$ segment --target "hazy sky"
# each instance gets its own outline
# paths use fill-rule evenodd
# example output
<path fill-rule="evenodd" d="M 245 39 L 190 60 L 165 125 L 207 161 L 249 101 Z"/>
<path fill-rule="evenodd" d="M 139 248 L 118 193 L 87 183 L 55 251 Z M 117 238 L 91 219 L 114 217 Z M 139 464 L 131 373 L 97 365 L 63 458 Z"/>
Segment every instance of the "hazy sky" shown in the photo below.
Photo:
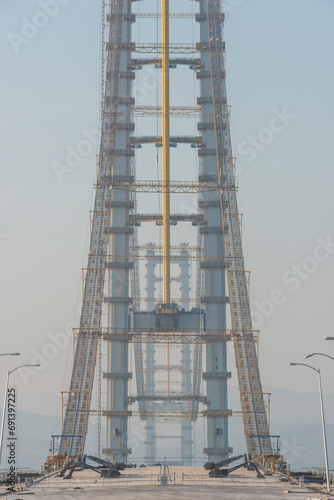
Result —
<path fill-rule="evenodd" d="M 314 373 L 286 366 L 289 361 L 301 361 L 308 352 L 321 351 L 334 355 L 334 345 L 322 340 L 325 335 L 334 335 L 333 307 L 334 291 L 333 162 L 334 0 L 229 0 L 226 4 L 226 39 L 229 101 L 232 107 L 232 139 L 237 157 L 240 210 L 243 214 L 243 235 L 247 267 L 252 271 L 251 302 L 261 333 L 260 355 L 263 384 L 304 392 L 317 390 Z M 92 132 L 99 127 L 100 12 L 98 0 L 63 0 L 57 12 L 40 16 L 43 0 L 9 0 L 0 2 L 2 76 L 0 80 L 1 102 L 1 136 L 0 302 L 1 352 L 20 350 L 22 362 L 32 362 L 50 341 L 50 336 L 70 329 L 81 295 L 81 268 L 85 266 L 86 247 L 95 172 L 96 143 Z M 37 376 L 31 376 L 27 387 L 17 374 L 15 380 L 25 392 L 43 391 L 56 394 L 67 388 L 71 365 L 70 341 L 65 349 L 59 348 Z M 55 171 L 55 161 L 64 164 L 68 148 L 76 150 L 88 134 L 91 142 L 86 158 L 81 158 L 58 180 Z M 142 73 L 139 80 L 140 104 L 155 103 L 154 76 Z M 175 104 L 187 102 L 195 89 L 182 86 L 182 70 L 176 70 L 172 93 Z M 195 153 L 179 147 L 179 159 L 190 177 L 196 175 Z M 154 155 L 143 148 L 137 159 L 149 159 L 147 170 L 138 168 L 140 178 L 148 178 L 155 168 Z M 330 361 L 319 359 L 314 364 L 324 367 L 324 390 L 333 394 Z M 196 11 L 198 3 L 182 0 L 176 4 L 179 11 Z M 0 374 L 3 381 L 6 369 L 18 362 L 1 358 Z M 144 1 L 138 8 L 148 13 L 157 2 Z M 188 236 L 183 227 L 176 233 L 179 240 Z M 29 24 L 33 20 L 42 25 L 37 30 Z M 175 36 L 180 36 L 180 24 L 175 24 Z M 174 174 L 184 178 L 183 171 L 175 168 Z M 182 203 L 193 204 L 193 199 L 180 201 L 179 210 Z M 150 234 L 146 228 L 144 240 L 150 241 Z M 144 76 L 150 79 L 145 93 Z M 231 345 L 230 365 L 234 363 Z"/>

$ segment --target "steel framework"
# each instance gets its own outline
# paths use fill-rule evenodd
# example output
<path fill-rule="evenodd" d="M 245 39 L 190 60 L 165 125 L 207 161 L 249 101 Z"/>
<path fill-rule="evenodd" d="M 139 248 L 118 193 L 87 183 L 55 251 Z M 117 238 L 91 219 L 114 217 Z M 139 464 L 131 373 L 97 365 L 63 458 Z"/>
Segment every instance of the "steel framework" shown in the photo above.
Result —
<path fill-rule="evenodd" d="M 222 27 L 224 20 L 220 0 L 200 0 L 198 15 L 169 14 L 169 0 L 162 0 L 162 43 L 133 43 L 131 25 L 142 17 L 160 18 L 160 14 L 132 14 L 133 0 L 110 0 L 107 18 L 109 30 L 105 53 L 106 62 L 102 104 L 101 137 L 94 210 L 92 214 L 90 247 L 85 275 L 84 293 L 80 324 L 75 331 L 76 348 L 71 381 L 66 404 L 59 450 L 59 458 L 78 457 L 83 451 L 87 433 L 99 341 L 107 342 L 108 366 L 103 374 L 107 387 L 107 408 L 103 411 L 107 424 L 107 442 L 103 452 L 111 462 L 126 462 L 131 451 L 128 446 L 128 419 L 137 413 L 129 411 L 129 403 L 138 402 L 138 415 L 147 421 L 148 440 L 151 444 L 147 454 L 151 459 L 154 455 L 155 418 L 189 419 L 182 424 L 182 452 L 186 462 L 191 463 L 191 424 L 199 414 L 207 419 L 207 447 L 204 451 L 212 462 L 224 461 L 232 451 L 228 442 L 228 419 L 233 413 L 228 409 L 227 382 L 231 375 L 227 370 L 226 341 L 233 340 L 246 442 L 249 454 L 255 457 L 269 457 L 273 454 L 264 395 L 262 389 L 256 350 L 257 332 L 253 331 L 242 245 L 234 160 L 232 153 L 226 87 L 225 50 Z M 154 279 L 154 261 L 157 257 L 163 261 L 163 300 L 161 304 L 150 303 L 147 311 L 141 311 L 139 270 L 142 246 L 138 245 L 137 231 L 141 222 L 163 223 L 163 245 L 155 247 L 147 261 Z M 133 69 L 140 70 L 146 63 L 162 69 L 162 107 L 137 107 L 132 94 Z M 187 65 L 197 73 L 201 88 L 196 107 L 174 107 L 170 105 L 170 69 L 172 65 Z M 198 181 L 171 181 L 170 176 L 170 149 L 174 142 L 194 144 L 200 163 Z M 137 180 L 133 166 L 134 150 L 143 143 L 163 146 L 163 180 Z M 169 43 L 169 21 L 173 18 L 188 18 L 199 23 L 200 39 L 198 43 Z M 170 214 L 170 197 L 171 193 L 198 193 L 198 214 L 185 217 Z M 197 228 L 198 246 L 175 247 L 171 242 L 171 224 L 180 221 L 191 222 Z M 162 116 L 162 136 L 135 137 L 132 116 Z M 170 117 L 173 113 L 177 117 L 201 117 L 197 124 L 199 137 L 174 136 L 170 135 Z M 136 192 L 143 193 L 163 193 L 162 213 L 136 215 Z M 164 345 L 166 361 L 160 364 L 166 374 L 164 396 L 153 391 L 155 369 L 154 345 Z M 171 295 L 171 263 L 176 257 L 175 252 L 179 254 L 181 298 L 173 303 Z M 192 259 L 196 259 L 196 307 L 189 310 L 188 266 Z M 132 376 L 128 362 L 129 343 L 134 343 L 137 395 L 129 397 L 128 383 Z M 181 364 L 181 391 L 175 393 L 171 381 L 172 370 Z M 169 349 L 174 345 L 180 346 L 181 363 L 172 364 Z M 226 329 L 226 305 L 230 305 L 232 328 Z M 102 325 L 102 304 L 108 308 L 108 326 Z M 131 59 L 131 54 L 136 53 L 151 54 L 151 58 Z M 203 344 L 205 348 L 206 371 L 201 374 Z M 170 58 L 170 54 L 192 54 L 191 58 Z M 200 395 L 201 378 L 206 384 L 205 397 Z M 148 297 L 155 299 L 153 279 Z M 104 296 L 106 273 L 108 277 L 108 295 Z M 199 410 L 199 404 L 205 404 L 207 409 Z M 230 296 L 226 297 L 225 280 Z"/>
<path fill-rule="evenodd" d="M 119 77 L 106 82 L 106 87 L 101 132 L 101 146 L 100 150 L 101 158 L 99 165 L 97 177 L 97 184 L 99 188 L 96 193 L 86 279 L 80 323 L 80 330 L 77 340 L 69 395 L 59 448 L 59 456 L 77 456 L 82 450 L 88 429 L 88 423 L 87 412 L 90 407 L 97 353 L 98 337 L 92 334 L 92 330 L 101 328 L 101 320 L 108 239 L 108 230 L 110 222 L 110 213 L 108 209 L 110 205 L 110 199 L 109 180 L 113 171 L 115 155 L 115 146 L 119 101 L 116 97 L 119 93 Z M 116 75 L 120 75 L 121 59 L 121 52 L 118 48 L 122 40 L 124 8 L 124 0 L 121 0 L 111 6 L 113 13 L 109 35 L 109 44 L 115 48 L 109 52 L 107 64 L 107 72 L 111 72 Z M 110 152 L 109 157 L 104 156 L 106 146 Z M 83 439 L 68 436 L 84 435 Z M 109 98 L 112 105 L 105 105 Z"/>
<path fill-rule="evenodd" d="M 180 420 L 181 430 L 181 462 L 185 465 L 191 465 L 193 457 L 192 444 L 193 423 L 197 419 L 199 402 L 206 403 L 206 398 L 200 395 L 200 386 L 197 382 L 202 370 L 201 344 L 194 345 L 194 355 L 192 355 L 191 342 L 182 342 L 180 364 L 175 364 L 175 359 L 171 364 L 169 358 L 171 345 L 175 345 L 169 338 L 162 344 L 166 350 L 166 364 L 158 364 L 156 358 L 159 341 L 155 332 L 154 336 L 155 344 L 149 343 L 146 348 L 146 359 L 145 370 L 141 365 L 136 365 L 137 378 L 139 370 L 144 371 L 146 378 L 146 382 L 136 396 L 129 399 L 132 403 L 136 401 L 143 404 L 139 412 L 141 419 L 146 421 L 146 463 L 156 462 L 157 452 L 156 441 L 157 423 L 167 411 L 170 423 Z M 159 246 L 156 253 L 156 245 L 148 244 L 146 254 L 146 271 L 147 311 L 153 310 L 156 302 L 155 296 L 156 288 L 156 283 L 160 281 L 156 269 L 163 261 Z M 190 270 L 188 244 L 180 244 L 180 255 L 171 254 L 170 261 L 179 265 L 180 273 L 179 278 L 175 278 L 180 284 L 180 306 L 189 311 L 190 293 Z M 181 375 L 180 386 L 177 391 L 170 392 L 169 388 L 171 384 L 170 373 Z M 172 409 L 167 410 L 168 402 L 178 403 L 177 413 L 170 417 Z M 166 385 L 168 391 L 162 393 L 157 390 L 158 385 Z M 165 373 L 166 380 L 158 380 L 156 375 Z M 144 410 L 143 401 L 147 404 Z M 182 401 L 182 412 L 179 406 Z M 167 434 L 164 439 L 170 439 Z M 166 420 L 163 424 L 166 428 Z M 156 219 L 150 217 L 151 221 Z M 180 345 L 178 341 L 176 345 Z"/>
<path fill-rule="evenodd" d="M 247 447 L 250 454 L 259 456 L 272 455 L 272 447 L 259 370 L 257 355 L 254 340 L 251 335 L 246 335 L 246 331 L 252 330 L 252 322 L 244 263 L 236 193 L 234 188 L 236 184 L 233 165 L 231 161 L 232 152 L 229 120 L 224 115 L 220 104 L 227 102 L 226 80 L 220 76 L 226 74 L 225 67 L 224 45 L 220 20 L 221 11 L 220 2 L 208 0 L 207 5 L 208 9 L 207 14 L 209 28 L 210 54 L 210 70 L 213 93 L 214 123 L 216 142 L 221 211 L 224 230 L 223 234 L 225 254 L 229 261 L 227 269 L 227 278 L 230 300 L 232 327 L 239 335 L 234 339 L 235 355 L 241 401 L 244 412 L 244 424 Z"/>

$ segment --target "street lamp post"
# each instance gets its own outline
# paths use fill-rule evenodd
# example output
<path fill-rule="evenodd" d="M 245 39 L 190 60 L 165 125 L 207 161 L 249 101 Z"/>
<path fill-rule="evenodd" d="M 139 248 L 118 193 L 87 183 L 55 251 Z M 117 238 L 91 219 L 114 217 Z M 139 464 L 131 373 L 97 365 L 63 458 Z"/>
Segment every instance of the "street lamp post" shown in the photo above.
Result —
<path fill-rule="evenodd" d="M 6 412 L 7 400 L 8 391 L 9 379 L 10 374 L 19 369 L 25 367 L 37 367 L 41 365 L 37 364 L 25 364 L 17 367 L 11 370 L 8 370 L 7 373 L 5 388 L 4 403 L 3 407 L 2 422 L 1 426 L 0 443 L 0 463 L 1 465 L 1 460 L 3 444 L 4 429 Z M 19 355 L 17 354 L 19 353 L 15 354 L 13 355 Z"/>
<path fill-rule="evenodd" d="M 303 363 L 289 363 L 289 366 L 305 366 L 313 370 L 313 371 L 317 372 L 318 376 L 319 388 L 320 401 L 321 411 L 322 422 L 323 438 L 324 449 L 325 461 L 326 471 L 327 487 L 327 491 L 330 492 L 331 490 L 329 471 L 328 461 L 327 444 L 326 433 L 324 413 L 323 400 L 322 387 L 321 378 L 321 374 L 320 369 L 317 369 L 310 365 Z"/>
<path fill-rule="evenodd" d="M 19 353 L 1 353 L 0 356 L 18 356 L 21 354 Z"/>
<path fill-rule="evenodd" d="M 308 355 L 307 356 L 306 354 L 305 359 L 307 359 L 316 355 L 323 356 L 327 357 L 333 360 L 334 360 L 334 357 L 331 356 L 324 353 L 313 353 Z"/>

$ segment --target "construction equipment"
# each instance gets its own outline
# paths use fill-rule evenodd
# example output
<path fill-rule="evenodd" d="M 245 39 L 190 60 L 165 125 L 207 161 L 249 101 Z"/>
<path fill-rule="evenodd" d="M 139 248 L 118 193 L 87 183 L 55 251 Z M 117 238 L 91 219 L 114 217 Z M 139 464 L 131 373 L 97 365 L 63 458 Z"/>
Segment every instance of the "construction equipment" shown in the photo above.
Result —
<path fill-rule="evenodd" d="M 207 470 L 219 470 L 221 466 L 222 467 L 241 459 L 241 458 L 245 458 L 245 461 L 247 461 L 247 458 L 245 454 L 242 455 L 234 456 L 227 459 L 219 462 L 219 463 L 208 462 L 204 464 L 204 468 Z"/>
<path fill-rule="evenodd" d="M 252 461 L 248 459 L 246 454 L 233 457 L 215 464 L 213 463 L 206 463 L 204 466 L 206 470 L 210 470 L 209 475 L 211 477 L 217 478 L 218 477 L 227 477 L 233 472 L 241 468 L 246 468 L 249 470 L 255 470 L 258 478 L 263 478 L 265 477 L 260 471 L 258 467 Z M 244 462 L 233 467 L 226 468 L 226 466 L 236 461 L 242 459 L 240 458 L 244 458 Z"/>
<path fill-rule="evenodd" d="M 246 467 L 248 463 L 248 461 L 246 461 L 236 466 L 229 468 L 219 468 L 218 470 L 214 469 L 210 471 L 209 476 L 217 478 L 218 477 L 228 477 L 229 474 L 240 468 Z"/>
<path fill-rule="evenodd" d="M 80 455 L 77 460 L 69 460 L 57 476 L 62 477 L 63 479 L 68 480 L 72 479 L 73 473 L 77 470 L 92 470 L 100 474 L 101 477 L 108 478 L 116 478 L 120 476 L 120 470 L 124 470 L 125 466 L 124 464 L 111 464 L 111 463 L 93 456 Z M 99 464 L 99 466 L 93 466 L 87 463 L 87 459 Z"/>

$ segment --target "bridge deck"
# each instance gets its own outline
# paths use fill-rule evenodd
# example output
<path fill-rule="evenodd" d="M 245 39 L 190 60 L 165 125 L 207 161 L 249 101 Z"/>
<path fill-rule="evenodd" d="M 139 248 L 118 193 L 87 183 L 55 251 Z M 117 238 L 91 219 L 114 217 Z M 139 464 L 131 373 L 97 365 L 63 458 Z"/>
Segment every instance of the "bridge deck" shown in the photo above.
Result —
<path fill-rule="evenodd" d="M 35 492 L 35 499 L 57 499 L 68 500 L 96 498 L 102 500 L 112 498 L 116 500 L 154 500 L 158 498 L 164 500 L 171 500 L 177 498 L 181 500 L 215 500 L 220 497 L 226 500 L 239 499 L 264 500 L 289 498 L 289 500 L 305 500 L 309 498 L 325 499 L 329 496 L 319 492 L 315 493 L 303 488 L 280 482 L 278 477 L 257 479 L 255 472 L 251 472 L 241 469 L 230 475 L 228 479 L 222 479 L 210 478 L 204 468 L 199 466 L 188 467 L 184 466 L 169 466 L 168 486 L 160 487 L 160 466 L 151 466 L 143 468 L 129 469 L 122 472 L 121 478 L 109 479 L 102 479 L 93 471 L 87 471 L 75 472 L 71 480 L 65 480 L 54 477 L 48 479 L 31 488 L 31 492 Z M 285 490 L 289 490 L 289 494 L 285 494 Z"/>

